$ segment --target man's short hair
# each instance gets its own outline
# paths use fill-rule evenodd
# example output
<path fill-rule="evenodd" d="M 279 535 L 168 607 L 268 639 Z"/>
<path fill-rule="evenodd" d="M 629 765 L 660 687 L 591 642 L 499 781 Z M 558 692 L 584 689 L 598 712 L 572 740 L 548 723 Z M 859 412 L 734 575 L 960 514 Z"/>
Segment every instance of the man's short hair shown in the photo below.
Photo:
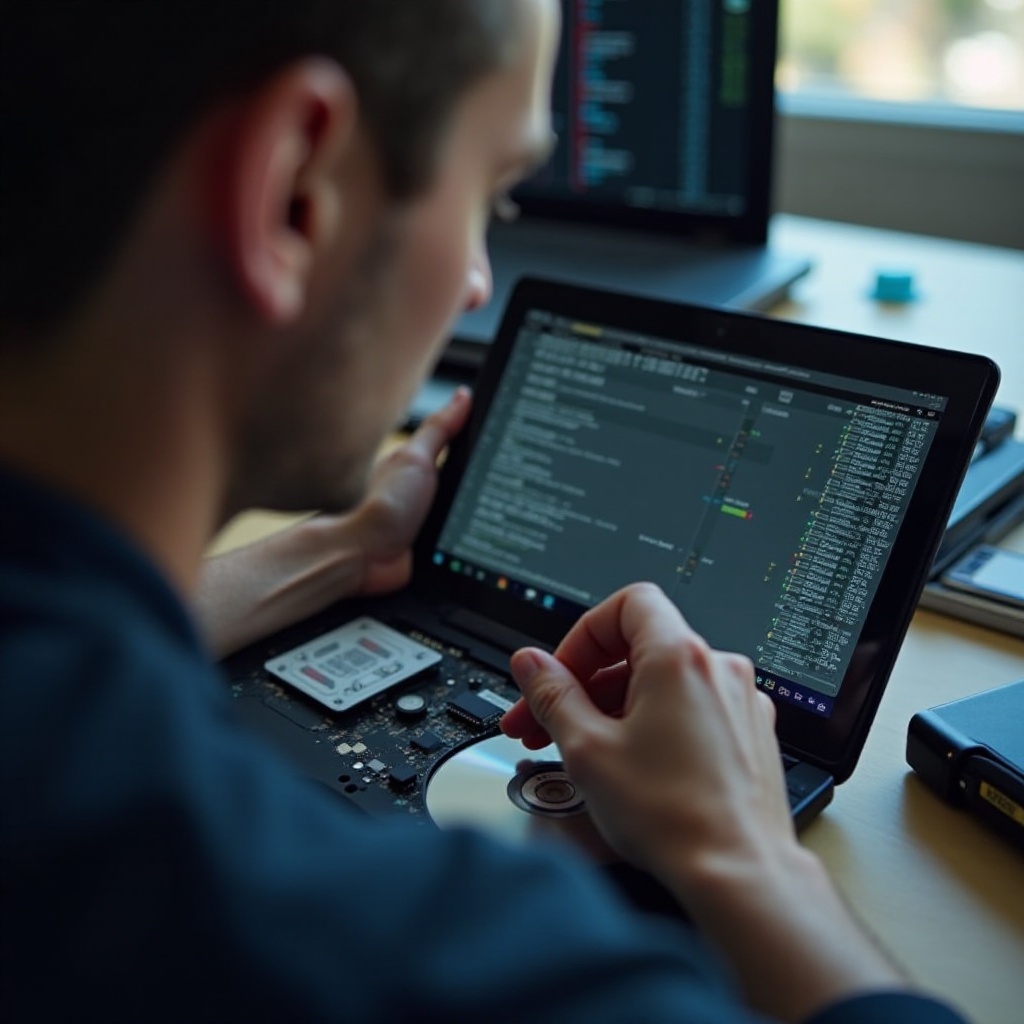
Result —
<path fill-rule="evenodd" d="M 353 78 L 366 128 L 380 152 L 385 186 L 396 200 L 411 198 L 430 181 L 441 138 L 456 100 L 470 85 L 506 60 L 516 41 L 518 5 L 510 0 L 0 0 L 0 327 L 31 332 L 67 316 L 109 264 L 153 178 L 189 125 L 216 100 L 241 91 L 302 56 L 325 55 L 338 61 Z"/>

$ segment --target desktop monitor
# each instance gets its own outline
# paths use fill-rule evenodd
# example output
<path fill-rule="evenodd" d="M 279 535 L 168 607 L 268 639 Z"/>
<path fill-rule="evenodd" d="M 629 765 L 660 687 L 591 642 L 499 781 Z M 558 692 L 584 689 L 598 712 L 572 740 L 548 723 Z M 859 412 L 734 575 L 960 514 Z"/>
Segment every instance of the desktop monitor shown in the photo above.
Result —
<path fill-rule="evenodd" d="M 773 92 L 778 0 L 563 0 L 563 26 L 552 96 L 552 120 L 560 141 L 549 164 L 516 194 L 525 215 L 621 226 L 686 237 L 709 236 L 754 243 L 766 241 L 771 183 Z"/>

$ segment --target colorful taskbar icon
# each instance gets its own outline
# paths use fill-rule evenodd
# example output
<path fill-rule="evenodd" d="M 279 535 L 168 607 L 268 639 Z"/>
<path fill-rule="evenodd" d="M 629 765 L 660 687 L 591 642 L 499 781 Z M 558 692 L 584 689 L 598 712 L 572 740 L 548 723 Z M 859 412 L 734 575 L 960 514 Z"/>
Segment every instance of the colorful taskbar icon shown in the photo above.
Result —
<path fill-rule="evenodd" d="M 554 610 L 565 603 L 554 595 L 500 573 L 495 572 L 462 559 L 449 556 L 439 550 L 433 554 L 433 563 L 440 567 L 447 567 L 451 572 L 471 578 L 478 582 L 549 610 Z"/>

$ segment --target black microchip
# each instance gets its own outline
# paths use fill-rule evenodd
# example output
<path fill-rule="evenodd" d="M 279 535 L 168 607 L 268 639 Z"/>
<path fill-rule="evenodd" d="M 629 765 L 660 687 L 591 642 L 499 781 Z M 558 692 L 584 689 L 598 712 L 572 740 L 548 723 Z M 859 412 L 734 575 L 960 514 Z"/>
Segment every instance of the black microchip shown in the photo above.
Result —
<path fill-rule="evenodd" d="M 448 701 L 447 707 L 448 713 L 475 726 L 481 726 L 489 724 L 498 718 L 503 713 L 500 709 L 472 692 L 466 692 Z"/>
<path fill-rule="evenodd" d="M 417 777 L 417 773 L 415 769 L 409 766 L 397 766 L 389 773 L 389 784 L 394 788 L 401 790 L 406 790 L 411 788 L 415 784 Z"/>
<path fill-rule="evenodd" d="M 411 745 L 416 748 L 425 752 L 433 752 L 439 749 L 443 743 L 442 739 L 433 731 L 427 730 L 411 739 Z"/>

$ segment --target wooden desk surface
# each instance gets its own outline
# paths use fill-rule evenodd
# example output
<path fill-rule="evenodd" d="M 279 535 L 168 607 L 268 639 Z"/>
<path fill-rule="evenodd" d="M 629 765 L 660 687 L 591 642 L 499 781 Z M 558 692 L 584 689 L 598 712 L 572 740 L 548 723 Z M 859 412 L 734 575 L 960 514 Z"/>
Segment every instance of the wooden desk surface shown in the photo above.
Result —
<path fill-rule="evenodd" d="M 789 216 L 778 216 L 773 223 L 771 243 L 783 250 L 806 254 L 815 262 L 810 274 L 793 287 L 791 299 L 774 309 L 772 315 L 860 333 L 982 354 L 995 358 L 1003 372 L 997 402 L 1017 407 L 1024 418 L 1024 252 Z M 869 297 L 877 271 L 894 268 L 912 272 L 919 299 L 904 306 L 877 303 Z M 1024 436 L 1024 424 L 1020 424 L 1017 436 Z"/>
<path fill-rule="evenodd" d="M 907 722 L 917 710 L 1024 677 L 1024 641 L 931 612 L 919 610 L 911 626 L 860 761 L 851 779 L 837 790 L 833 805 L 803 833 L 804 842 L 822 856 L 853 906 L 916 980 L 964 1008 L 980 1024 L 1020 1024 L 1024 1019 L 1024 858 L 966 815 L 947 806 L 922 785 L 904 762 Z M 816 267 L 774 314 L 806 322 L 989 355 L 1003 370 L 997 401 L 1024 412 L 1024 253 L 782 216 L 773 227 L 772 244 L 811 255 Z M 880 305 L 867 297 L 878 269 L 901 267 L 914 273 L 921 298 L 905 307 Z M 1024 528 L 1003 543 L 1024 551 Z"/>
<path fill-rule="evenodd" d="M 1020 1024 L 1024 1019 L 1024 858 L 967 816 L 944 805 L 920 784 L 903 760 L 907 723 L 916 710 L 1024 677 L 1024 641 L 922 610 L 915 617 L 859 764 L 852 778 L 838 789 L 833 804 L 805 832 L 802 839 L 822 856 L 856 910 L 917 981 L 961 1006 L 979 1024 Z M 776 218 L 772 244 L 813 257 L 816 267 L 775 315 L 863 333 L 986 354 L 996 359 L 1004 372 L 997 401 L 1024 411 L 1024 253 L 791 217 Z M 921 297 L 906 307 L 881 306 L 868 297 L 877 270 L 894 267 L 913 271 Z M 229 547 L 288 521 L 253 515 L 236 522 L 218 540 L 218 548 Z M 1024 551 L 1023 529 L 1010 541 Z"/>

